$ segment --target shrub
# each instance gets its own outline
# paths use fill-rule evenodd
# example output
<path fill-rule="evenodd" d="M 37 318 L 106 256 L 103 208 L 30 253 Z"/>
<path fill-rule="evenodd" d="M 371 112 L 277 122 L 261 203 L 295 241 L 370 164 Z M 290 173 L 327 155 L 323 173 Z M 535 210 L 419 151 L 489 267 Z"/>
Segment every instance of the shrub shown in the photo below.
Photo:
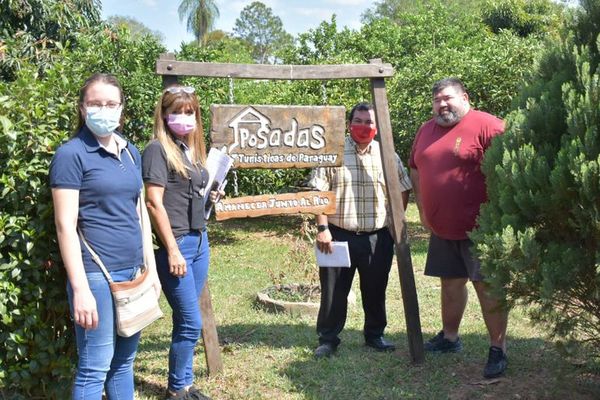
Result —
<path fill-rule="evenodd" d="M 150 133 L 153 105 L 160 92 L 160 81 L 153 73 L 154 62 L 163 49 L 153 40 L 132 42 L 125 32 L 114 32 L 101 29 L 78 38 L 79 48 L 72 50 L 62 50 L 42 76 L 35 64 L 24 63 L 12 82 L 0 82 L 0 164 L 5 165 L 0 174 L 0 316 L 0 387 L 18 391 L 23 398 L 31 398 L 34 389 L 37 396 L 49 398 L 64 398 L 70 384 L 75 363 L 74 336 L 66 300 L 65 275 L 56 240 L 50 191 L 47 177 L 50 160 L 56 148 L 71 135 L 75 125 L 78 90 L 88 76 L 97 71 L 114 72 L 123 84 L 127 102 L 125 134 L 138 145 L 145 143 Z"/>
<path fill-rule="evenodd" d="M 478 228 L 472 236 L 492 287 L 499 296 L 505 297 L 508 307 L 522 301 L 529 306 L 536 321 L 547 324 L 553 335 L 581 340 L 592 344 L 594 354 L 600 354 L 600 167 L 600 77 L 598 47 L 600 43 L 598 19 L 600 12 L 600 1 L 584 2 L 561 44 L 550 45 L 534 75 L 520 98 L 519 108 L 509 115 L 507 132 L 495 141 L 487 153 L 483 166 L 488 182 L 489 202 L 482 207 Z M 594 46 L 589 46 L 589 37 L 596 38 Z"/>
<path fill-rule="evenodd" d="M 502 30 L 510 30 L 521 37 L 525 37 L 531 35 L 543 35 L 550 31 L 554 31 L 558 29 L 561 18 L 562 6 L 549 0 L 504 0 L 500 1 L 488 1 L 482 9 L 482 17 L 485 24 L 488 25 L 493 32 L 498 33 Z"/>

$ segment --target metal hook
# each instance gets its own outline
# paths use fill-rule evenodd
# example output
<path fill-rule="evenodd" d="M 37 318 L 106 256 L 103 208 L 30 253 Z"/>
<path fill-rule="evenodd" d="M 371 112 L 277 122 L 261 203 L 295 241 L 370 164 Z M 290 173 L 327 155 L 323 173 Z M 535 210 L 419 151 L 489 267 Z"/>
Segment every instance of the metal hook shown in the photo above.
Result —
<path fill-rule="evenodd" d="M 229 81 L 229 100 L 230 104 L 234 104 L 234 82 L 232 77 L 230 76 L 232 75 L 228 75 Z"/>
<path fill-rule="evenodd" d="M 327 100 L 328 102 L 327 96 L 326 81 L 324 80 L 323 79 L 321 83 L 322 91 L 322 103 L 323 105 L 327 105 Z"/>

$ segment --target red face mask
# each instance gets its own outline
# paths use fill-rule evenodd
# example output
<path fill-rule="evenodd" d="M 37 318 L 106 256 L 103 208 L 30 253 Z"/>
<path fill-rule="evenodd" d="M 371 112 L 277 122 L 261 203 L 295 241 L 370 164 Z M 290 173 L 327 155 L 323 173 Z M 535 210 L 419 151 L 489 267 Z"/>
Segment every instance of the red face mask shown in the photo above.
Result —
<path fill-rule="evenodd" d="M 367 144 L 371 142 L 374 138 L 377 132 L 376 128 L 372 128 L 370 125 L 358 124 L 351 124 L 349 127 L 350 135 L 355 142 L 359 144 Z"/>

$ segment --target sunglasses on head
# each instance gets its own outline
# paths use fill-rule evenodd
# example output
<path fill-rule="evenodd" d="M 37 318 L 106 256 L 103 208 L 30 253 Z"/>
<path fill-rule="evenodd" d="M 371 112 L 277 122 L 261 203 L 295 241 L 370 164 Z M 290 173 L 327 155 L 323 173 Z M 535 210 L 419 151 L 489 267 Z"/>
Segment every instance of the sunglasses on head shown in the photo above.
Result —
<path fill-rule="evenodd" d="M 188 94 L 192 94 L 195 93 L 195 89 L 193 87 L 189 86 L 174 86 L 167 88 L 166 91 L 172 94 L 177 94 L 183 92 Z"/>

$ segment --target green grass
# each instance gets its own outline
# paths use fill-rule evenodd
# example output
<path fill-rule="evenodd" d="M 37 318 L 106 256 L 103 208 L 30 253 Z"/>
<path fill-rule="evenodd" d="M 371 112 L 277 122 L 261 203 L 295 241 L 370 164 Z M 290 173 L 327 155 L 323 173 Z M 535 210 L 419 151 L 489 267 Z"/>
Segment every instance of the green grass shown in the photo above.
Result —
<path fill-rule="evenodd" d="M 487 355 L 488 339 L 474 291 L 469 287 L 470 300 L 460 328 L 465 350 L 459 354 L 435 356 L 427 355 L 423 365 L 410 364 L 405 324 L 397 268 L 394 262 L 387 294 L 388 322 L 386 337 L 396 343 L 397 351 L 390 354 L 373 352 L 364 346 L 362 336 L 363 315 L 356 276 L 354 290 L 358 297 L 356 306 L 350 309 L 346 326 L 341 335 L 342 343 L 334 357 L 327 360 L 315 360 L 311 353 L 317 344 L 315 318 L 268 313 L 257 307 L 254 301 L 257 292 L 276 283 L 306 282 L 318 278 L 311 245 L 302 241 L 302 219 L 297 217 L 237 220 L 210 225 L 211 261 L 209 281 L 224 365 L 223 374 L 208 377 L 202 345 L 197 346 L 196 368 L 196 385 L 214 399 L 565 399 L 600 399 L 599 377 L 577 367 L 556 352 L 553 342 L 547 341 L 544 328 L 531 325 L 523 308 L 511 311 L 509 323 L 509 368 L 505 378 L 490 384 L 480 376 Z M 139 399 L 162 399 L 166 388 L 168 347 L 170 338 L 170 308 L 163 299 L 164 318 L 144 331 L 136 362 L 136 386 Z M 423 269 L 427 245 L 426 236 L 419 226 L 417 213 L 411 203 L 407 217 L 423 334 L 426 340 L 441 328 L 439 308 L 440 285 L 438 279 L 423 277 Z"/>

